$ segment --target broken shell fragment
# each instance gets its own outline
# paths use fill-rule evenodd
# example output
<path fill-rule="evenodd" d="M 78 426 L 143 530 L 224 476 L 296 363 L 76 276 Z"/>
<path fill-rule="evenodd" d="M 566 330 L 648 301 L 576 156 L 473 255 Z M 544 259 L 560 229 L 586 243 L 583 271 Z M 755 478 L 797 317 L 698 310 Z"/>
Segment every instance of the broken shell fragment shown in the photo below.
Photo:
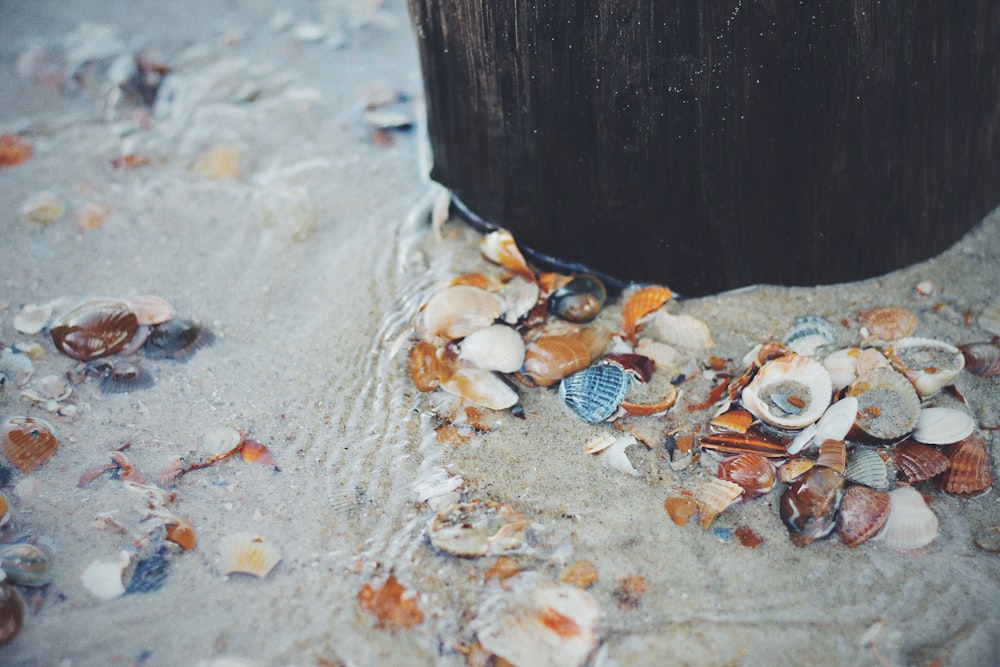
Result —
<path fill-rule="evenodd" d="M 657 310 L 673 298 L 673 292 L 666 287 L 655 285 L 640 288 L 628 296 L 623 306 L 624 332 L 630 341 L 635 342 L 640 322 L 644 317 Z"/>
<path fill-rule="evenodd" d="M 964 439 L 947 446 L 944 450 L 950 465 L 940 479 L 940 488 L 948 493 L 959 494 L 971 494 L 983 491 L 992 486 L 993 478 L 990 468 L 990 461 L 986 441 L 980 433 L 976 432 Z"/>
<path fill-rule="evenodd" d="M 245 573 L 261 578 L 266 577 L 281 559 L 280 549 L 276 545 L 250 533 L 235 533 L 222 538 L 220 545 L 220 570 L 223 575 L 228 575 L 232 573 Z"/>
<path fill-rule="evenodd" d="M 697 510 L 697 503 L 693 498 L 681 496 L 672 496 L 666 498 L 664 502 L 664 507 L 674 524 L 678 526 L 684 526 L 694 515 Z"/>
<path fill-rule="evenodd" d="M 796 318 L 792 326 L 785 334 L 783 342 L 791 352 L 806 356 L 812 356 L 821 348 L 833 343 L 835 339 L 833 326 L 825 318 L 818 316 L 805 316 Z"/>
<path fill-rule="evenodd" d="M 839 537 L 849 548 L 854 548 L 876 535 L 882 528 L 888 518 L 890 507 L 890 495 L 861 485 L 851 485 L 844 492 L 837 517 L 836 526 Z"/>
<path fill-rule="evenodd" d="M 521 368 L 525 358 L 525 344 L 520 334 L 510 326 L 495 324 L 468 335 L 461 343 L 459 356 L 461 360 L 478 368 L 506 373 L 511 373 Z"/>
<path fill-rule="evenodd" d="M 135 334 L 138 327 L 138 320 L 126 302 L 99 299 L 85 302 L 58 318 L 49 331 L 54 344 L 60 352 L 79 361 L 89 361 L 114 354 L 123 350 Z"/>
<path fill-rule="evenodd" d="M 599 574 L 596 567 L 589 561 L 584 560 L 575 562 L 569 565 L 560 572 L 558 579 L 563 582 L 573 585 L 581 589 L 585 589 L 597 582 L 599 578 Z"/>
<path fill-rule="evenodd" d="M 96 560 L 90 563 L 80 576 L 81 582 L 88 591 L 97 598 L 105 601 L 119 597 L 125 593 L 125 587 L 123 581 L 123 571 L 131 564 L 132 556 L 128 551 L 121 550 L 115 558 L 108 560 Z"/>
<path fill-rule="evenodd" d="M 829 375 L 823 365 L 809 357 L 793 354 L 789 354 L 765 363 L 741 393 L 741 399 L 744 406 L 760 419 L 778 428 L 799 429 L 815 422 L 823 415 L 829 405 L 832 394 L 832 386 Z"/>
<path fill-rule="evenodd" d="M 949 468 L 948 458 L 940 449 L 935 447 L 910 440 L 906 440 L 895 445 L 892 451 L 897 468 L 897 477 L 902 481 L 910 484 L 927 480 L 937 476 Z"/>
<path fill-rule="evenodd" d="M 106 372 L 101 375 L 100 386 L 102 392 L 111 394 L 126 393 L 151 387 L 154 383 L 153 376 L 136 362 L 123 360 L 115 363 Z"/>
<path fill-rule="evenodd" d="M 965 358 L 958 348 L 946 342 L 924 338 L 904 338 L 893 343 L 887 351 L 887 355 L 893 363 L 894 367 L 911 381 L 919 396 L 923 399 L 932 396 L 945 386 L 952 383 L 965 365 Z"/>
<path fill-rule="evenodd" d="M 464 557 L 476 557 L 497 554 L 515 549 L 521 545 L 527 522 L 523 516 L 507 505 L 488 501 L 476 500 L 451 506 L 437 516 L 429 527 L 429 536 L 433 545 L 442 551 Z"/>
<path fill-rule="evenodd" d="M 740 409 L 732 409 L 713 418 L 710 422 L 710 426 L 717 431 L 731 431 L 745 434 L 755 420 L 753 414 L 746 410 Z"/>
<path fill-rule="evenodd" d="M 811 459 L 803 457 L 791 457 L 779 467 L 777 472 L 779 481 L 783 483 L 787 484 L 793 481 L 810 470 L 815 466 L 815 462 Z"/>
<path fill-rule="evenodd" d="M 965 361 L 965 368 L 971 373 L 980 377 L 993 377 L 1000 374 L 1000 338 L 994 338 L 993 340 L 963 344 L 959 346 Z"/>
<path fill-rule="evenodd" d="M 920 412 L 920 399 L 910 382 L 898 372 L 890 368 L 876 368 L 853 382 L 847 393 L 859 400 L 855 424 L 860 433 L 851 433 L 865 441 L 886 442 L 904 437 L 915 428 Z"/>
<path fill-rule="evenodd" d="M 890 508 L 889 515 L 882 529 L 876 536 L 876 540 L 892 548 L 903 551 L 918 549 L 930 544 L 938 536 L 938 518 L 927 505 L 919 491 L 909 486 L 901 486 L 890 492 Z"/>
<path fill-rule="evenodd" d="M 168 321 L 174 317 L 174 311 L 172 307 L 166 300 L 159 296 L 151 295 L 133 295 L 126 298 L 126 300 L 137 319 L 138 324 L 142 326 L 158 325 Z"/>
<path fill-rule="evenodd" d="M 518 401 L 518 395 L 516 391 L 493 372 L 485 369 L 468 367 L 458 369 L 446 380 L 441 383 L 441 388 L 450 393 L 480 406 L 495 410 L 503 410 L 514 406 Z"/>
<path fill-rule="evenodd" d="M 7 420 L 2 427 L 2 446 L 4 454 L 11 463 L 24 473 L 29 474 L 51 459 L 60 444 L 52 432 L 52 427 L 45 421 L 28 417 L 16 417 Z"/>
<path fill-rule="evenodd" d="M 47 325 L 52 314 L 53 308 L 51 304 L 43 305 L 28 304 L 23 306 L 14 318 L 14 327 L 20 333 L 31 335 L 38 333 Z"/>
<path fill-rule="evenodd" d="M 421 314 L 420 326 L 424 337 L 430 339 L 442 337 L 448 340 L 460 339 L 491 325 L 502 315 L 504 308 L 500 299 L 488 291 L 468 285 L 449 285 L 437 291 L 428 301 Z"/>
<path fill-rule="evenodd" d="M 543 336 L 528 344 L 525 350 L 524 371 L 538 386 L 549 386 L 576 372 L 588 367 L 592 359 L 589 350 L 578 338 L 570 336 Z"/>
<path fill-rule="evenodd" d="M 698 510 L 699 518 L 703 527 L 707 529 L 718 515 L 737 500 L 743 493 L 743 489 L 739 484 L 719 478 L 713 478 L 699 489 L 695 496 L 695 500 Z"/>
<path fill-rule="evenodd" d="M 606 299 L 606 290 L 603 282 L 595 276 L 587 275 L 580 275 L 573 278 L 570 282 L 556 290 L 549 296 L 549 312 L 560 318 L 571 322 L 584 323 L 592 321 L 598 314 L 603 306 Z"/>
<path fill-rule="evenodd" d="M 830 405 L 816 424 L 816 430 L 813 441 L 821 443 L 829 439 L 842 440 L 846 438 L 856 419 L 858 408 L 858 399 L 848 396 Z"/>
<path fill-rule="evenodd" d="M 61 218 L 67 210 L 64 201 L 57 195 L 48 191 L 44 191 L 32 196 L 23 203 L 20 209 L 21 219 L 25 222 L 41 225 L 49 224 Z"/>
<path fill-rule="evenodd" d="M 40 545 L 24 542 L 6 545 L 0 549 L 0 568 L 7 576 L 12 583 L 23 586 L 34 587 L 42 586 L 51 582 L 52 578 L 51 564 L 52 558 L 50 552 Z"/>
<path fill-rule="evenodd" d="M 817 466 L 824 466 L 841 473 L 845 472 L 847 455 L 846 446 L 844 442 L 839 440 L 827 439 L 820 444 L 816 461 Z"/>
<path fill-rule="evenodd" d="M 479 249 L 483 256 L 501 266 L 518 274 L 527 280 L 534 282 L 536 277 L 528 265 L 523 255 L 517 246 L 512 234 L 506 230 L 496 230 L 485 235 L 479 242 Z"/>
<path fill-rule="evenodd" d="M 921 409 L 912 434 L 913 438 L 919 442 L 936 445 L 944 445 L 954 443 L 967 437 L 972 434 L 975 428 L 975 422 L 971 416 L 963 410 L 940 407 L 930 407 Z"/>
<path fill-rule="evenodd" d="M 610 418 L 616 413 L 628 390 L 631 383 L 630 375 L 615 364 L 599 364 L 579 371 L 563 379 L 559 386 L 559 396 L 574 412 L 588 423 L 595 424 Z"/>
<path fill-rule="evenodd" d="M 843 475 L 835 470 L 821 466 L 816 466 L 797 479 L 785 489 L 780 502 L 780 515 L 790 534 L 792 542 L 799 547 L 805 546 L 829 534 L 835 528 L 836 514 L 843 491 L 844 481 Z"/>
<path fill-rule="evenodd" d="M 358 593 L 358 601 L 360 608 L 376 617 L 379 627 L 389 629 L 404 629 L 413 627 L 422 623 L 424 616 L 419 606 L 417 594 L 403 586 L 392 573 L 385 577 L 378 577 L 366 583 Z"/>
<path fill-rule="evenodd" d="M 829 354 L 824 358 L 823 363 L 830 376 L 834 391 L 838 391 L 852 383 L 857 377 L 858 360 L 861 353 L 861 348 L 852 347 L 837 350 Z"/>

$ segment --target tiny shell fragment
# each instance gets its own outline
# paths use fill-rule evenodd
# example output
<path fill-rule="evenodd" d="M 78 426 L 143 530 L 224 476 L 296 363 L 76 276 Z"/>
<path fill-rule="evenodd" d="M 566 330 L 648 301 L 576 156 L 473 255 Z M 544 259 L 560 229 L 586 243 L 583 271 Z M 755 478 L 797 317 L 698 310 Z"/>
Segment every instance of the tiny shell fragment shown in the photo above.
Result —
<path fill-rule="evenodd" d="M 73 216 L 80 229 L 87 230 L 93 230 L 102 227 L 106 222 L 110 216 L 112 211 L 111 207 L 106 204 L 91 202 L 87 202 L 75 208 L 73 212 Z"/>
<path fill-rule="evenodd" d="M 418 596 L 404 587 L 391 573 L 386 577 L 376 578 L 364 584 L 358 595 L 358 601 L 361 609 L 375 616 L 381 628 L 394 630 L 411 628 L 422 623 L 424 616 L 418 604 Z"/>
<path fill-rule="evenodd" d="M 20 210 L 22 221 L 39 225 L 44 225 L 54 222 L 63 216 L 66 211 L 66 205 L 58 196 L 51 192 L 43 191 L 31 197 L 23 203 Z"/>
<path fill-rule="evenodd" d="M 131 556 L 128 551 L 121 550 L 113 560 L 96 560 L 90 563 L 81 575 L 81 582 L 90 593 L 101 600 L 110 600 L 125 594 L 125 587 L 123 581 L 123 572 L 131 561 Z"/>
<path fill-rule="evenodd" d="M 527 524 L 525 517 L 507 505 L 488 501 L 475 500 L 471 502 L 451 506 L 437 516 L 429 528 L 430 541 L 437 548 L 451 554 L 464 557 L 475 557 L 499 553 L 520 547 Z"/>
<path fill-rule="evenodd" d="M 599 580 L 599 575 L 596 567 L 589 561 L 578 561 L 571 564 L 561 571 L 557 578 L 561 581 L 570 584 L 582 589 L 588 588 Z"/>
<path fill-rule="evenodd" d="M 18 165 L 30 159 L 34 153 L 33 147 L 29 141 L 18 135 L 14 134 L 0 134 L 0 169 Z"/>
<path fill-rule="evenodd" d="M 682 496 L 672 496 L 666 498 L 664 502 L 664 506 L 672 521 L 679 526 L 684 526 L 694 515 L 697 509 L 697 504 L 693 498 Z"/>
<path fill-rule="evenodd" d="M 245 573 L 262 578 L 267 576 L 281 559 L 280 549 L 276 545 L 250 533 L 235 533 L 222 538 L 220 545 L 220 570 L 223 575 L 234 573 Z"/>
<path fill-rule="evenodd" d="M 241 151 L 238 145 L 230 144 L 221 144 L 206 149 L 198 155 L 191 167 L 192 171 L 202 176 L 217 180 L 229 180 L 234 181 L 239 179 L 241 174 L 240 164 L 241 158 Z"/>

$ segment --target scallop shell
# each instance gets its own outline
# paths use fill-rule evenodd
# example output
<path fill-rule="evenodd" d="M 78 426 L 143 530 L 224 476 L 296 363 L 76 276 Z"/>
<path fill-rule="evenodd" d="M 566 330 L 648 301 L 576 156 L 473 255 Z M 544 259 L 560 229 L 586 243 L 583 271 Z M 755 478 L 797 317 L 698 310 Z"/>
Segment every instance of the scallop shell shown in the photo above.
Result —
<path fill-rule="evenodd" d="M 576 372 L 588 367 L 592 359 L 589 351 L 585 345 L 574 336 L 543 336 L 527 344 L 525 351 L 524 371 L 538 386 L 549 386 Z"/>
<path fill-rule="evenodd" d="M 463 338 L 491 325 L 502 315 L 504 308 L 502 301 L 495 295 L 482 289 L 466 285 L 449 285 L 435 292 L 422 311 L 420 323 L 425 338 L 433 338 L 442 337 L 448 340 Z"/>
<path fill-rule="evenodd" d="M 721 512 L 743 495 L 743 489 L 739 484 L 719 478 L 713 478 L 699 489 L 695 496 L 699 517 L 703 527 L 707 528 Z"/>
<path fill-rule="evenodd" d="M 511 373 L 521 368 L 525 358 L 525 344 L 520 334 L 509 326 L 496 324 L 470 334 L 461 342 L 459 355 L 460 359 L 478 368 L 506 373 Z"/>
<path fill-rule="evenodd" d="M 916 441 L 928 444 L 941 445 L 954 443 L 967 437 L 975 430 L 975 422 L 971 416 L 963 410 L 940 407 L 929 407 L 921 410 L 912 435 Z"/>
<path fill-rule="evenodd" d="M 663 310 L 659 310 L 646 325 L 646 330 L 650 336 L 657 340 L 679 348 L 695 350 L 707 349 L 715 346 L 710 330 L 704 322 L 688 315 L 673 315 Z"/>
<path fill-rule="evenodd" d="M 827 439 L 819 446 L 819 450 L 816 462 L 817 465 L 833 469 L 841 473 L 845 473 L 847 454 L 845 442 L 839 440 Z"/>
<path fill-rule="evenodd" d="M 858 447 L 849 453 L 844 473 L 846 479 L 871 488 L 879 490 L 889 489 L 888 469 L 885 461 L 879 453 L 874 449 Z"/>
<path fill-rule="evenodd" d="M 672 496 L 666 498 L 664 502 L 664 507 L 674 524 L 678 526 L 684 526 L 694 515 L 697 510 L 697 504 L 693 498 L 681 496 Z"/>
<path fill-rule="evenodd" d="M 897 477 L 901 480 L 910 484 L 930 479 L 947 470 L 949 465 L 948 458 L 940 449 L 910 440 L 896 444 L 893 448 L 893 455 L 897 468 Z"/>
<path fill-rule="evenodd" d="M 720 478 L 739 485 L 743 489 L 742 500 L 749 500 L 768 493 L 773 489 L 776 481 L 776 474 L 774 466 L 767 458 L 754 454 L 744 454 L 725 459 L 720 464 L 716 475 Z"/>
<path fill-rule="evenodd" d="M 81 361 L 89 361 L 114 354 L 123 350 L 135 334 L 138 327 L 138 319 L 127 303 L 113 300 L 98 299 L 85 302 L 58 318 L 49 330 L 49 334 L 58 350 L 69 357 Z"/>
<path fill-rule="evenodd" d="M 968 437 L 946 447 L 945 453 L 949 461 L 949 468 L 942 476 L 939 483 L 941 489 L 949 493 L 960 494 L 968 494 L 977 493 L 990 487 L 993 482 L 990 466 L 990 460 L 986 441 L 980 433 L 973 433 Z"/>
<path fill-rule="evenodd" d="M 479 249 L 483 256 L 505 268 L 514 272 L 528 280 L 534 282 L 535 276 L 517 245 L 510 231 L 500 229 L 487 234 L 479 241 Z"/>
<path fill-rule="evenodd" d="M 1000 374 L 1000 338 L 989 341 L 977 342 L 964 344 L 959 346 L 965 361 L 965 368 L 971 373 L 980 377 L 992 377 Z"/>
<path fill-rule="evenodd" d="M 911 335 L 919 322 L 917 314 L 910 310 L 902 307 L 889 306 L 872 309 L 858 314 L 858 322 L 868 331 L 867 338 L 871 340 L 878 340 L 891 341 L 900 339 Z"/>
<path fill-rule="evenodd" d="M 834 390 L 838 391 L 852 383 L 857 376 L 858 359 L 861 353 L 861 348 L 852 347 L 837 350 L 829 354 L 824 358 L 823 363 L 831 378 L 831 382 Z"/>
<path fill-rule="evenodd" d="M 954 381 L 965 365 L 965 358 L 958 348 L 946 342 L 924 338 L 905 338 L 895 342 L 890 346 L 888 354 L 897 370 L 905 375 L 913 384 L 919 396 L 923 399 L 934 395 L 941 389 Z"/>
<path fill-rule="evenodd" d="M 615 364 L 599 364 L 574 373 L 563 379 L 559 386 L 559 396 L 587 423 L 595 424 L 610 418 L 616 413 L 628 390 L 631 383 L 630 375 Z"/>
<path fill-rule="evenodd" d="M 527 525 L 525 517 L 507 505 L 488 501 L 476 500 L 451 506 L 439 514 L 429 527 L 430 542 L 441 551 L 464 557 L 475 557 L 496 554 L 518 548 L 523 541 L 523 535 Z"/>
<path fill-rule="evenodd" d="M 484 369 L 467 367 L 458 369 L 445 381 L 441 383 L 441 388 L 450 393 L 480 406 L 495 410 L 503 410 L 514 406 L 518 401 L 519 397 L 516 391 L 493 372 Z"/>
<path fill-rule="evenodd" d="M 820 348 L 832 344 L 835 338 L 834 328 L 829 321 L 822 317 L 816 316 L 806 316 L 796 318 L 792 326 L 785 334 L 783 342 L 793 353 L 812 357 Z"/>
<path fill-rule="evenodd" d="M 29 543 L 15 543 L 0 548 L 0 568 L 14 584 L 31 587 L 43 586 L 51 582 L 52 578 L 51 563 L 52 559 L 49 551 L 41 546 Z"/>
<path fill-rule="evenodd" d="M 763 365 L 741 394 L 743 405 L 760 419 L 773 426 L 789 429 L 799 429 L 815 422 L 822 416 L 830 403 L 832 387 L 829 375 L 823 365 L 809 357 L 791 354 L 770 361 Z"/>
<path fill-rule="evenodd" d="M 8 460 L 22 472 L 29 474 L 52 458 L 60 444 L 52 432 L 52 427 L 43 420 L 26 417 L 16 417 L 7 420 L 2 427 L 3 451 Z"/>
<path fill-rule="evenodd" d="M 844 481 L 843 475 L 835 470 L 821 466 L 815 466 L 797 479 L 785 489 L 780 502 L 780 514 L 793 542 L 796 546 L 805 546 L 829 534 L 835 528 L 836 514 L 843 491 Z"/>
<path fill-rule="evenodd" d="M 904 551 L 918 549 L 928 545 L 938 536 L 938 518 L 927 505 L 922 496 L 917 490 L 909 486 L 901 486 L 890 492 L 890 508 L 889 515 L 882 529 L 876 536 L 876 540 L 892 548 Z"/>
<path fill-rule="evenodd" d="M 570 282 L 556 290 L 549 296 L 549 312 L 558 317 L 572 322 L 583 323 L 592 321 L 600 311 L 606 301 L 606 289 L 603 283 L 597 277 L 589 275 L 580 275 L 573 278 Z"/>
<path fill-rule="evenodd" d="M 852 485 L 847 488 L 843 495 L 837 517 L 836 528 L 841 540 L 849 547 L 854 548 L 876 535 L 886 523 L 890 510 L 890 494 L 860 485 Z"/>
<path fill-rule="evenodd" d="M 0 585 L 0 648 L 16 637 L 22 626 L 24 614 L 24 605 L 15 587 L 3 581 Z"/>
<path fill-rule="evenodd" d="M 847 394 L 858 399 L 857 417 L 855 422 L 858 437 L 864 440 L 882 442 L 898 439 L 910 433 L 916 425 L 920 412 L 920 400 L 914 388 L 906 378 L 891 368 L 876 368 L 852 383 Z"/>
<path fill-rule="evenodd" d="M 281 559 L 280 549 L 274 544 L 256 535 L 249 533 L 236 533 L 224 537 L 220 543 L 220 570 L 223 575 L 234 573 L 244 573 L 256 576 L 261 578 L 266 577 Z"/>
<path fill-rule="evenodd" d="M 628 296 L 623 306 L 624 332 L 631 342 L 635 342 L 640 322 L 645 316 L 657 310 L 673 298 L 673 292 L 664 286 L 653 285 L 640 288 Z"/>

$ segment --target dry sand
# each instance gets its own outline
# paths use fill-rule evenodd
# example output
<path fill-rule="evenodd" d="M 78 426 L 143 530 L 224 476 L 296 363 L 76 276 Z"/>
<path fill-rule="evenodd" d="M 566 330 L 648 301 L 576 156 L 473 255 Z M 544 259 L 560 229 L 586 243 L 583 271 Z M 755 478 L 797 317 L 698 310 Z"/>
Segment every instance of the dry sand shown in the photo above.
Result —
<path fill-rule="evenodd" d="M 936 542 L 917 553 L 899 553 L 875 543 L 849 550 L 834 537 L 802 549 L 791 545 L 777 515 L 778 492 L 723 513 L 715 527 L 747 526 L 764 539 L 756 550 L 694 524 L 679 529 L 663 512 L 663 499 L 705 479 L 698 469 L 673 473 L 664 449 L 629 448 L 638 479 L 606 468 L 582 450 L 588 438 L 614 428 L 581 423 L 550 390 L 523 391 L 526 419 L 491 414 L 491 430 L 460 446 L 438 441 L 427 427 L 430 398 L 414 390 L 405 372 L 406 335 L 419 302 L 433 285 L 465 270 L 492 270 L 476 251 L 474 232 L 452 220 L 437 238 L 426 223 L 437 190 L 426 180 L 416 133 L 377 133 L 363 121 L 365 103 L 403 96 L 387 107 L 419 117 L 421 82 L 403 2 L 294 3 L 279 11 L 261 0 L 222 7 L 204 3 L 8 2 L 0 10 L 0 132 L 20 132 L 35 145 L 34 159 L 0 173 L 5 220 L 0 268 L 0 337 L 6 345 L 40 342 L 48 354 L 32 363 L 32 377 L 8 359 L 0 415 L 48 418 L 62 444 L 54 459 L 29 476 L 15 471 L 3 489 L 14 505 L 4 538 L 31 536 L 53 548 L 53 582 L 41 590 L 20 589 L 29 605 L 20 635 L 0 651 L 1 665 L 191 665 L 227 657 L 252 665 L 465 664 L 458 647 L 471 644 L 482 605 L 504 593 L 483 575 L 496 558 L 460 559 L 436 551 L 427 540 L 429 487 L 461 475 L 468 497 L 507 503 L 530 519 L 527 542 L 513 555 L 521 567 L 551 580 L 571 561 L 590 560 L 601 576 L 590 592 L 602 610 L 595 664 L 790 664 L 983 665 L 1000 663 L 1000 561 L 973 543 L 973 534 L 1000 521 L 995 492 L 968 500 L 931 492 L 942 531 Z M 710 353 L 737 360 L 755 343 L 780 336 L 799 315 L 821 315 L 836 323 L 876 305 L 904 305 L 920 313 L 918 334 L 962 342 L 986 337 L 976 317 L 996 300 L 1000 273 L 1000 219 L 994 214 L 943 256 L 874 281 L 813 289 L 765 287 L 672 305 L 708 323 L 717 345 Z M 213 330 L 218 340 L 185 361 L 146 361 L 157 384 L 139 392 L 107 395 L 89 378 L 68 399 L 79 413 L 66 418 L 20 402 L 19 392 L 36 378 L 72 369 L 44 334 L 18 334 L 12 321 L 23 305 L 58 301 L 56 312 L 86 297 L 156 293 Z M 163 588 L 101 601 L 84 589 L 80 574 L 94 560 L 110 559 L 156 529 L 141 498 L 105 474 L 81 489 L 77 480 L 125 442 L 137 466 L 153 479 L 173 457 L 189 455 L 204 434 L 221 425 L 241 429 L 272 449 L 279 470 L 232 459 L 181 477 L 172 510 L 193 520 L 200 542 L 192 552 L 171 554 Z M 142 50 L 173 68 L 153 109 L 130 104 L 114 93 L 115 69 L 92 68 L 78 85 L 65 78 L 88 57 L 109 60 Z M 358 593 L 369 580 L 391 572 L 416 595 L 425 620 L 411 629 L 384 630 L 358 605 Z M 250 531 L 280 545 L 283 559 L 266 578 L 220 574 L 218 549 L 224 535 Z M 957 383 L 981 425 L 1000 424 L 997 382 L 962 374 Z M 239 157 L 239 179 L 223 180 L 191 170 L 199 155 L 222 144 Z M 45 226 L 22 221 L 19 207 L 42 190 L 54 193 L 70 211 Z M 682 407 L 705 397 L 711 382 L 699 377 L 684 386 L 684 402 L 664 418 L 663 430 L 705 418 Z M 81 229 L 71 212 L 86 203 L 107 204 L 111 214 L 99 228 Z M 622 579 L 636 574 L 650 585 L 635 607 L 614 594 Z M 130 152 L 150 156 L 151 165 L 116 171 L 110 161 Z M 838 327 L 838 345 L 856 342 L 858 326 Z M 113 517 L 125 533 L 94 527 L 97 516 Z M 613 303 L 600 318 L 613 327 L 621 312 Z M 926 279 L 936 286 L 930 297 L 914 291 Z"/>

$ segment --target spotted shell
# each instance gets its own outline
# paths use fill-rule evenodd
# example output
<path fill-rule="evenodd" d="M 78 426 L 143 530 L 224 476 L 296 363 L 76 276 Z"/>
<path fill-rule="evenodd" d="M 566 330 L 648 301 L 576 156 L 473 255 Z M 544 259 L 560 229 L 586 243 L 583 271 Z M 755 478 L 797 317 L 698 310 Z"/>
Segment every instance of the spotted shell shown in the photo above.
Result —
<path fill-rule="evenodd" d="M 872 309 L 858 314 L 858 320 L 862 327 L 868 330 L 868 340 L 876 340 L 893 341 L 911 335 L 919 322 L 917 314 L 910 310 L 902 307 L 889 306 Z"/>
<path fill-rule="evenodd" d="M 16 417 L 7 420 L 0 429 L 3 439 L 2 446 L 4 454 L 11 463 L 24 473 L 29 474 L 51 459 L 59 445 L 50 425 L 45 421 L 28 417 Z"/>
<path fill-rule="evenodd" d="M 975 421 L 967 412 L 958 409 L 939 407 L 929 407 L 921 410 L 913 432 L 913 438 L 919 442 L 937 445 L 951 444 L 968 437 L 975 430 Z"/>
<path fill-rule="evenodd" d="M 835 470 L 821 466 L 815 466 L 786 487 L 780 502 L 780 514 L 793 542 L 796 546 L 805 546 L 829 534 L 835 528 L 836 514 L 843 491 L 844 481 L 843 475 Z"/>
<path fill-rule="evenodd" d="M 893 457 L 897 467 L 897 477 L 901 480 L 911 484 L 933 478 L 947 470 L 949 465 L 947 456 L 938 448 L 910 440 L 896 444 L 893 448 Z"/>
<path fill-rule="evenodd" d="M 877 490 L 885 490 L 889 487 L 888 469 L 885 461 L 879 453 L 874 449 L 862 447 L 858 447 L 849 453 L 844 473 L 846 479 Z"/>
<path fill-rule="evenodd" d="M 992 377 L 1000 374 L 1000 338 L 996 338 L 990 341 L 977 342 L 964 344 L 959 346 L 965 360 L 965 368 L 971 373 L 980 377 Z"/>
<path fill-rule="evenodd" d="M 58 318 L 49 329 L 50 336 L 57 349 L 62 353 L 79 361 L 87 361 L 115 354 L 123 350 L 136 333 L 138 326 L 137 317 L 126 302 L 103 299 L 98 299 L 85 302 Z"/>
<path fill-rule="evenodd" d="M 890 510 L 890 494 L 859 485 L 851 485 L 844 491 L 837 517 L 836 527 L 839 537 L 849 547 L 854 548 L 876 535 L 886 523 Z"/>
<path fill-rule="evenodd" d="M 911 337 L 896 341 L 889 348 L 887 354 L 896 369 L 909 379 L 922 399 L 934 395 L 941 389 L 954 381 L 965 365 L 965 358 L 958 348 L 946 342 L 932 339 Z"/>
<path fill-rule="evenodd" d="M 586 422 L 594 424 L 607 420 L 615 414 L 623 401 L 631 383 L 630 375 L 617 365 L 611 364 L 598 364 L 572 374 L 562 380 L 559 386 L 559 396 L 568 405 Z"/>
<path fill-rule="evenodd" d="M 988 451 L 986 441 L 980 433 L 976 432 L 968 437 L 945 448 L 945 454 L 949 461 L 949 467 L 939 480 L 940 488 L 948 493 L 961 494 L 977 493 L 990 487 L 993 482 Z"/>
<path fill-rule="evenodd" d="M 756 416 L 770 425 L 788 429 L 800 429 L 817 421 L 827 409 L 832 395 L 832 386 L 829 375 L 823 365 L 809 357 L 794 354 L 790 354 L 767 362 L 762 366 L 753 379 L 741 392 L 742 404 Z"/>
<path fill-rule="evenodd" d="M 699 489 L 695 496 L 699 517 L 703 527 L 707 529 L 717 516 L 742 495 L 743 489 L 739 484 L 719 478 L 713 478 Z"/>
<path fill-rule="evenodd" d="M 630 294 L 623 306 L 624 332 L 629 339 L 634 343 L 640 322 L 644 317 L 658 309 L 673 298 L 673 292 L 664 286 L 652 285 L 641 288 Z"/>
<path fill-rule="evenodd" d="M 876 536 L 876 540 L 892 548 L 903 551 L 918 549 L 928 545 L 937 537 L 939 524 L 937 517 L 927 505 L 919 491 L 909 486 L 901 486 L 890 492 L 890 508 L 889 515 L 882 529 Z"/>
<path fill-rule="evenodd" d="M 864 441 L 885 442 L 901 438 L 910 433 L 916 425 L 920 412 L 920 399 L 912 385 L 904 376 L 890 368 L 876 368 L 853 382 L 848 390 L 848 395 L 858 399 L 857 417 L 855 423 L 858 437 Z"/>
<path fill-rule="evenodd" d="M 423 336 L 428 339 L 441 337 L 447 340 L 461 339 L 491 325 L 503 314 L 504 305 L 497 295 L 479 288 L 467 285 L 449 285 L 436 291 L 428 301 L 421 314 L 420 326 Z"/>
<path fill-rule="evenodd" d="M 567 376 L 588 367 L 592 360 L 589 350 L 578 338 L 571 336 L 543 336 L 526 345 L 523 370 L 538 386 L 551 386 Z"/>
<path fill-rule="evenodd" d="M 832 344 L 835 339 L 834 329 L 830 322 L 821 316 L 805 316 L 796 318 L 792 326 L 785 334 L 782 342 L 793 352 L 807 356 L 812 356 L 822 347 Z"/>
<path fill-rule="evenodd" d="M 717 477 L 737 484 L 743 489 L 742 500 L 749 500 L 768 493 L 772 490 L 776 482 L 776 474 L 774 466 L 767 458 L 754 454 L 744 454 L 724 459 L 719 465 Z"/>

